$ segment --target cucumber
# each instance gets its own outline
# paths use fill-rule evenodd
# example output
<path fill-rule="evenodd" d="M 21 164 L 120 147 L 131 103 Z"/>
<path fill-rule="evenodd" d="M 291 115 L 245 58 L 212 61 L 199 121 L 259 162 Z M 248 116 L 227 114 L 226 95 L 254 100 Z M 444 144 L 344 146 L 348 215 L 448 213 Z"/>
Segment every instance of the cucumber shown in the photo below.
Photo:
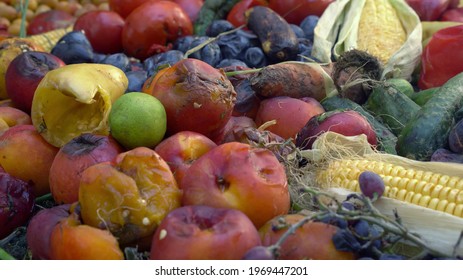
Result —
<path fill-rule="evenodd" d="M 460 73 L 449 80 L 434 93 L 432 97 L 428 101 L 406 125 L 399 136 L 396 148 L 399 155 L 416 160 L 429 161 L 434 151 L 440 148 L 446 147 L 450 131 L 454 124 L 454 116 L 458 109 L 462 108 L 463 102 L 463 73 Z"/>
<path fill-rule="evenodd" d="M 420 106 L 422 106 L 432 97 L 439 87 L 433 87 L 435 88 L 430 88 L 425 90 L 417 91 L 419 92 L 414 92 L 408 95 L 408 97 L 414 101 L 414 102 Z"/>
<path fill-rule="evenodd" d="M 397 138 L 387 127 L 380 122 L 372 115 L 365 110 L 358 104 L 347 98 L 342 98 L 338 96 L 332 96 L 334 97 L 326 98 L 320 102 L 326 111 L 331 111 L 339 109 L 344 110 L 353 110 L 361 114 L 366 118 L 373 128 L 376 134 L 379 143 L 378 150 L 383 151 L 390 154 L 396 154 L 395 145 L 396 147 Z"/>
<path fill-rule="evenodd" d="M 386 80 L 386 83 L 394 86 L 401 92 L 409 97 L 415 92 L 412 84 L 405 79 L 401 78 L 391 78 Z"/>
<path fill-rule="evenodd" d="M 395 135 L 399 135 L 402 130 L 405 126 L 421 108 L 408 97 L 397 89 L 393 84 L 385 83 L 375 87 L 363 107 L 388 126 Z"/>

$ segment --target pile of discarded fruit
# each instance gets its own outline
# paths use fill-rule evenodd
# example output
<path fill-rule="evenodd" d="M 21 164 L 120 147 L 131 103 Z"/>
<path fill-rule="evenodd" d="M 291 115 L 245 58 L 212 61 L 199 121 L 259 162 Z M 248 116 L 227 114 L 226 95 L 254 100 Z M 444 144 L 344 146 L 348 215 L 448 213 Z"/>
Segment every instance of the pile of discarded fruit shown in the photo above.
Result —
<path fill-rule="evenodd" d="M 2 0 L 0 9 L 0 259 L 411 259 L 460 259 L 463 254 L 463 96 L 463 63 L 459 62 L 463 15 L 459 1 L 384 0 L 292 1 L 243 0 L 239 1 L 207 0 L 12 1 Z"/>

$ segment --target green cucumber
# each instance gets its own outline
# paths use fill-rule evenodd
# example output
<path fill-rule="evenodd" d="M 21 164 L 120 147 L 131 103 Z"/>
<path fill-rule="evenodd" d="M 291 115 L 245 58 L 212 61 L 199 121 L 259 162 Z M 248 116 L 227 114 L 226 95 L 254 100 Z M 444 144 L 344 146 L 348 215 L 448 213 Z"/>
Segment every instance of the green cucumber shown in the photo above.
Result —
<path fill-rule="evenodd" d="M 396 149 L 399 155 L 416 160 L 426 161 L 430 160 L 432 154 L 435 150 L 445 147 L 447 143 L 449 133 L 454 124 L 454 116 L 458 109 L 462 108 L 463 102 L 463 73 L 460 73 L 449 80 L 435 92 L 432 96 L 406 125 L 399 136 Z"/>
<path fill-rule="evenodd" d="M 423 106 L 435 93 L 439 87 L 433 87 L 435 88 L 431 88 L 419 91 L 408 95 L 408 97 L 414 101 L 414 102 L 420 106 Z"/>
<path fill-rule="evenodd" d="M 397 138 L 387 127 L 380 122 L 372 115 L 365 110 L 358 104 L 347 98 L 342 98 L 338 96 L 332 96 L 334 97 L 326 98 L 320 102 L 326 111 L 331 111 L 339 109 L 344 110 L 353 110 L 359 113 L 366 118 L 373 128 L 376 134 L 379 143 L 378 150 L 383 151 L 390 154 L 396 154 L 395 145 L 396 147 Z"/>
<path fill-rule="evenodd" d="M 407 96 L 401 92 L 393 84 L 385 83 L 376 86 L 371 93 L 363 107 L 389 127 L 394 134 L 398 135 L 405 126 L 421 108 Z"/>
<path fill-rule="evenodd" d="M 411 95 L 415 92 L 412 84 L 405 79 L 401 78 L 391 78 L 386 80 L 386 83 L 394 85 L 399 91 L 410 97 L 410 95 Z"/>

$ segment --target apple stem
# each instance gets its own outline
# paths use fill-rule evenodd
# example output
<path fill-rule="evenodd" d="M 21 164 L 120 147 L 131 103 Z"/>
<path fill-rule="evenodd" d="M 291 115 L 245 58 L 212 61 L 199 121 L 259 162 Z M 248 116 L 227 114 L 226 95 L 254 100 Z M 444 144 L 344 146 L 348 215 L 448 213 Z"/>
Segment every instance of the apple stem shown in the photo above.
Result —
<path fill-rule="evenodd" d="M 14 257 L 7 253 L 4 249 L 0 248 L 0 260 L 17 260 Z"/>
<path fill-rule="evenodd" d="M 21 0 L 20 3 L 21 19 L 20 32 L 19 37 L 21 38 L 25 38 L 27 34 L 26 33 L 26 21 L 27 9 L 29 4 L 29 0 Z"/>

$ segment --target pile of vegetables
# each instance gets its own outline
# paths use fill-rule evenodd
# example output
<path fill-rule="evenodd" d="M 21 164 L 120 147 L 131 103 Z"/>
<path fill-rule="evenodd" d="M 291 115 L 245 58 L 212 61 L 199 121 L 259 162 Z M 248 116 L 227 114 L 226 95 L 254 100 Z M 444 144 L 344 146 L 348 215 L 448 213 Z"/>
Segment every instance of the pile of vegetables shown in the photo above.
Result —
<path fill-rule="evenodd" d="M 0 27 L 8 32 L 0 41 L 0 104 L 22 117 L 1 118 L 0 131 L 0 226 L 0 259 L 140 259 L 189 258 L 276 259 L 461 259 L 463 231 L 463 77 L 460 60 L 463 20 L 458 1 L 383 0 L 293 1 L 260 0 L 135 1 L 30 1 L 27 10 L 23 1 L 1 1 Z M 114 102 L 134 92 L 150 95 L 162 104 L 165 136 L 155 144 L 138 146 L 132 141 L 122 141 L 130 132 L 120 132 L 110 120 Z M 236 226 L 250 231 L 248 240 L 226 257 L 196 246 L 181 253 L 170 249 L 170 242 L 180 242 L 172 232 L 186 220 L 203 230 L 227 215 L 233 215 Z M 239 204 L 244 195 L 231 188 L 246 178 L 253 181 L 252 171 L 239 173 L 236 181 L 219 174 L 215 182 L 218 187 L 209 198 L 201 190 L 203 172 L 218 174 L 222 169 L 239 171 L 241 167 L 228 162 L 233 159 L 242 166 L 265 166 L 257 172 L 273 189 L 260 197 L 270 197 L 263 208 L 275 210 L 270 215 Z M 10 165 L 19 154 L 1 147 L 20 132 L 49 158 L 43 168 L 45 176 L 36 177 L 28 168 L 36 162 L 34 156 L 18 171 Z M 188 160 L 188 165 L 178 170 L 166 151 L 176 134 L 197 139 L 202 144 Z M 71 15 L 63 26 L 33 28 L 33 20 L 48 10 L 61 10 Z M 14 81 L 22 68 L 35 69 L 35 84 L 18 92 L 21 82 Z M 93 151 L 98 144 L 112 151 L 107 155 L 102 152 L 73 167 L 72 162 Z M 68 241 L 85 234 L 92 237 L 81 241 L 104 249 L 93 252 Z M 65 168 L 72 168 L 72 183 L 59 180 Z M 220 196 L 223 192 L 232 202 L 222 204 Z M 209 209 L 220 206 L 236 212 Z M 73 187 L 62 190 L 59 184 Z M 320 242 L 316 251 L 312 242 Z"/>

